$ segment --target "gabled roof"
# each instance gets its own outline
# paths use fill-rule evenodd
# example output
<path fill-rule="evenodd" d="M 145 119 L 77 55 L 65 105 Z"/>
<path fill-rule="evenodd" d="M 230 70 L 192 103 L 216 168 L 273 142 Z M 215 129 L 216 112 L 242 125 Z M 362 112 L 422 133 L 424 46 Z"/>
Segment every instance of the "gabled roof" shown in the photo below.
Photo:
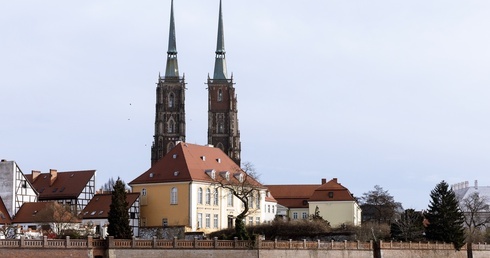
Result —
<path fill-rule="evenodd" d="M 162 183 L 200 181 L 205 182 L 214 182 L 210 175 L 214 171 L 216 178 L 224 175 L 226 171 L 229 172 L 229 177 L 231 182 L 238 180 L 234 173 L 240 172 L 244 173 L 236 164 L 233 160 L 226 155 L 221 149 L 208 146 L 204 146 L 180 142 L 159 160 L 148 170 L 130 182 L 128 185 Z M 259 187 L 263 187 L 261 184 L 254 180 L 251 181 Z"/>
<path fill-rule="evenodd" d="M 103 219 L 108 218 L 108 215 L 112 201 L 112 194 L 96 194 L 83 210 L 81 213 L 81 217 L 84 219 Z M 139 193 L 126 193 L 126 200 L 129 206 L 128 209 L 133 205 L 140 195 Z"/>
<path fill-rule="evenodd" d="M 12 220 L 3 201 L 1 197 L 0 198 L 0 225 L 10 224 Z"/>
<path fill-rule="evenodd" d="M 335 178 L 317 188 L 309 199 L 309 201 L 355 201 L 355 199 L 348 189 L 337 182 L 337 178 Z"/>
<path fill-rule="evenodd" d="M 280 204 L 289 208 L 308 208 L 308 201 L 355 201 L 355 199 L 347 188 L 338 183 L 336 178 L 335 178 L 327 182 L 323 179 L 321 185 L 266 185 L 266 186 L 277 201 Z"/>
<path fill-rule="evenodd" d="M 51 213 L 47 210 L 52 205 L 61 206 L 63 205 L 56 202 L 28 202 L 23 204 L 17 213 L 12 221 L 14 223 L 28 223 L 51 222 L 57 222 L 59 221 L 54 221 L 52 213 L 57 211 L 52 209 Z M 74 218 L 74 216 L 67 215 L 67 222 L 71 221 L 71 222 L 75 223 L 79 219 Z M 63 212 L 63 208 L 60 208 L 60 211 Z"/>
<path fill-rule="evenodd" d="M 47 173 L 43 173 L 35 174 L 25 175 L 27 179 L 33 186 L 39 194 L 39 200 L 47 200 L 70 199 L 76 199 L 87 185 L 90 180 L 95 174 L 95 170 L 86 170 L 84 171 L 74 171 Z M 56 174 L 54 181 L 51 183 L 52 174 Z"/>
<path fill-rule="evenodd" d="M 307 208 L 308 204 L 307 202 L 310 197 L 314 192 L 320 185 L 265 185 L 277 201 L 280 204 L 289 208 Z"/>

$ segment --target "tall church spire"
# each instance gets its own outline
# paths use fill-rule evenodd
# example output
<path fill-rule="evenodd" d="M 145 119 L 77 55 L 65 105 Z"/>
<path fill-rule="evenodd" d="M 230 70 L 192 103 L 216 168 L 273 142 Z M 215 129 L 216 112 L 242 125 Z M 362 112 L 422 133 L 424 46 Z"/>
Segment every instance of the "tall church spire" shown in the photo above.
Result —
<path fill-rule="evenodd" d="M 217 45 L 214 71 L 214 75 L 212 79 L 208 77 L 208 143 L 223 150 L 239 167 L 241 162 L 241 151 L 240 132 L 238 126 L 238 122 L 237 97 L 235 93 L 233 78 L 228 78 L 227 74 L 225 58 L 224 39 L 223 21 L 221 4 L 220 0 Z"/>
<path fill-rule="evenodd" d="M 184 77 L 179 77 L 177 58 L 177 54 L 173 5 L 173 0 L 171 2 L 170 22 L 168 48 L 167 55 L 167 62 L 165 76 L 159 76 L 156 89 L 156 102 L 155 125 L 155 130 L 154 139 L 151 150 L 151 163 L 152 165 L 175 146 L 177 141 L 185 141 L 185 82 Z"/>
<path fill-rule="evenodd" d="M 171 2 L 171 3 L 170 26 L 169 31 L 168 52 L 167 50 L 167 61 L 165 77 L 178 77 L 179 75 L 178 69 L 177 54 L 176 42 L 175 29 L 174 15 L 173 8 L 173 0 Z"/>
<path fill-rule="evenodd" d="M 216 56 L 215 63 L 214 74 L 213 79 L 227 79 L 227 71 L 225 55 L 224 38 L 223 20 L 222 15 L 222 5 L 221 0 L 220 0 L 219 11 L 218 31 L 217 42 Z"/>

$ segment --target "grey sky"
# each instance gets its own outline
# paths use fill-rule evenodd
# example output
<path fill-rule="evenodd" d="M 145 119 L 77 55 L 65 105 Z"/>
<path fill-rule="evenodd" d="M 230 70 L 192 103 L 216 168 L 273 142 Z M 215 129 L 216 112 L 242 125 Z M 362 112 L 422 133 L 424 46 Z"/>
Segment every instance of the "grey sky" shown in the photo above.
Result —
<path fill-rule="evenodd" d="M 237 1 L 223 0 L 223 9 L 228 71 L 233 72 L 237 90 L 242 147 L 242 160 L 254 163 L 265 184 L 320 183 L 322 178 L 337 178 L 358 197 L 379 184 L 407 208 L 423 209 L 427 207 L 430 190 L 443 179 L 450 184 L 478 179 L 481 185 L 489 185 L 490 123 L 490 62 L 490 1 L 337 1 L 323 0 L 295 1 L 285 0 Z M 1 159 L 16 160 L 25 174 L 35 169 L 45 172 L 52 167 L 61 171 L 88 169 L 97 169 L 97 186 L 102 185 L 110 177 L 122 177 L 127 183 L 149 168 L 154 119 L 155 85 L 159 72 L 164 73 L 168 38 L 170 1 L 3 1 L 0 5 L 0 110 Z M 179 70 L 185 74 L 188 89 L 186 93 L 187 142 L 207 144 L 207 75 L 213 71 L 219 0 L 174 0 Z"/>

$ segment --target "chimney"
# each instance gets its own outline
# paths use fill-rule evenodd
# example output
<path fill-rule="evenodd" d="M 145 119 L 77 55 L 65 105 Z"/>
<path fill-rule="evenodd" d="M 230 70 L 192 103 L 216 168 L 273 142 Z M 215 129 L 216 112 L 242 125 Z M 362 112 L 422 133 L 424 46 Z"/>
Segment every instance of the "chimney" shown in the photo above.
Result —
<path fill-rule="evenodd" d="M 50 186 L 52 186 L 55 181 L 57 177 L 57 170 L 55 169 L 50 169 Z"/>
<path fill-rule="evenodd" d="M 478 189 L 478 180 L 475 180 L 474 185 L 475 185 L 475 189 Z"/>
<path fill-rule="evenodd" d="M 321 181 L 321 183 L 322 185 L 326 183 L 326 178 L 322 178 Z"/>
<path fill-rule="evenodd" d="M 41 172 L 36 170 L 32 170 L 31 172 L 32 174 L 32 178 L 33 182 L 36 180 L 41 173 Z"/>
<path fill-rule="evenodd" d="M 339 183 L 337 181 L 339 180 L 337 178 L 333 178 L 333 180 L 335 183 Z"/>

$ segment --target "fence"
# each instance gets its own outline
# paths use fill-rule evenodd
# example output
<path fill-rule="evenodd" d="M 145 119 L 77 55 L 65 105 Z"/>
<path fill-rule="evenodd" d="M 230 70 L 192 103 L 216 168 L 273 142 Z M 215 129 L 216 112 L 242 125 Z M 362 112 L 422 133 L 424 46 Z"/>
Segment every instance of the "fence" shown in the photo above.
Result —
<path fill-rule="evenodd" d="M 0 248 L 49 248 L 53 249 L 60 248 L 121 249 L 305 249 L 310 250 L 314 249 L 331 250 L 373 250 L 373 242 L 346 241 L 340 242 L 332 241 L 328 242 L 317 240 L 319 241 L 277 241 L 256 240 L 256 242 L 240 240 L 236 239 L 232 240 L 219 240 L 215 238 L 211 240 L 180 240 L 176 238 L 172 240 L 156 239 L 155 237 L 149 240 L 145 239 L 116 239 L 109 237 L 105 240 L 89 238 L 85 239 L 71 239 L 67 236 L 66 239 L 49 239 L 45 236 L 43 239 L 37 240 L 26 239 L 22 236 L 21 239 L 0 239 Z M 406 250 L 449 250 L 454 249 L 452 244 L 448 243 L 426 242 L 388 242 L 380 241 L 380 250 L 391 250 L 395 249 Z M 486 243 L 472 244 L 473 251 L 490 251 L 490 246 Z M 467 248 L 464 245 L 463 250 Z"/>

